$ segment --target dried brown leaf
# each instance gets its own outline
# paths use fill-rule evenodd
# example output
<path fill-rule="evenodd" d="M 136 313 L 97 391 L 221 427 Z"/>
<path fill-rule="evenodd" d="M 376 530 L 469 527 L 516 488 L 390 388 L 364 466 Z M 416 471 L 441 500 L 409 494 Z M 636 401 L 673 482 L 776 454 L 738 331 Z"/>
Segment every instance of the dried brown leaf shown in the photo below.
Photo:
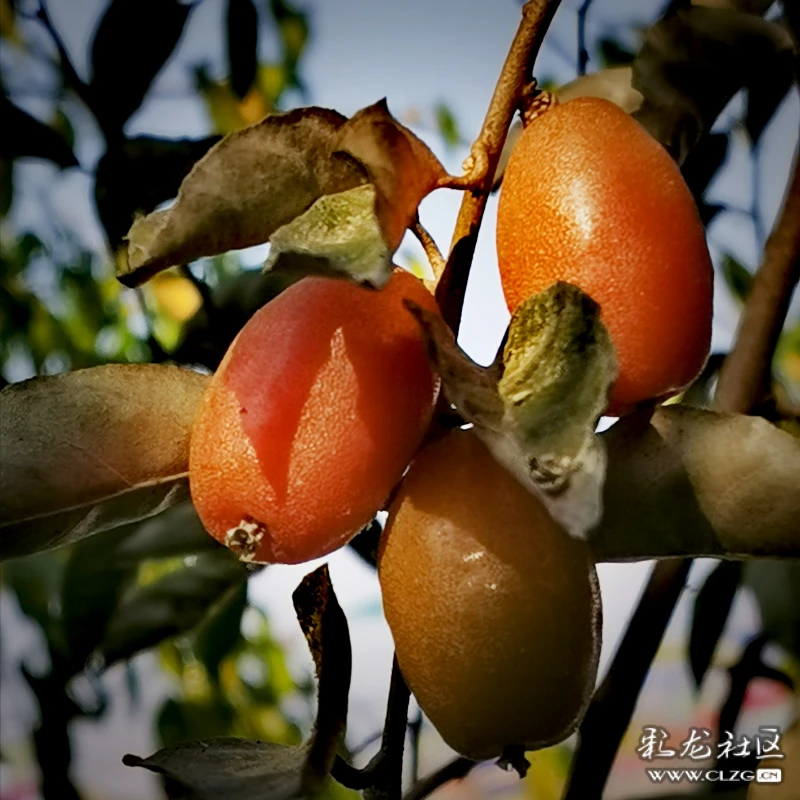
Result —
<path fill-rule="evenodd" d="M 52 548 L 125 523 L 151 516 L 188 498 L 187 476 L 189 435 L 199 401 L 209 379 L 197 373 L 171 366 L 149 365 L 110 365 L 12 384 L 0 392 L 0 438 L 3 458 L 0 468 L 0 558 Z"/>
<path fill-rule="evenodd" d="M 622 420 L 601 436 L 609 454 L 604 496 L 604 517 L 591 538 L 597 561 L 632 561 L 656 557 L 717 555 L 730 557 L 779 556 L 800 558 L 800 441 L 761 418 L 721 413 L 681 406 L 669 406 L 657 410 L 650 421 L 642 412 Z"/>
<path fill-rule="evenodd" d="M 119 277 L 128 286 L 141 283 L 160 270 L 201 257 L 264 243 L 276 230 L 307 210 L 319 197 L 352 188 L 364 182 L 363 175 L 348 161 L 331 157 L 337 133 L 346 121 L 345 117 L 332 110 L 309 107 L 266 117 L 260 122 L 226 136 L 197 163 L 182 184 L 175 203 L 168 209 L 154 212 L 136 221 L 128 234 L 128 267 Z"/>
<path fill-rule="evenodd" d="M 384 99 L 356 113 L 339 131 L 336 150 L 358 161 L 377 190 L 377 210 L 386 243 L 391 253 L 397 249 L 406 231 L 416 219 L 418 205 L 426 195 L 435 189 L 440 179 L 446 176 L 446 170 L 425 143 L 392 116 Z"/>

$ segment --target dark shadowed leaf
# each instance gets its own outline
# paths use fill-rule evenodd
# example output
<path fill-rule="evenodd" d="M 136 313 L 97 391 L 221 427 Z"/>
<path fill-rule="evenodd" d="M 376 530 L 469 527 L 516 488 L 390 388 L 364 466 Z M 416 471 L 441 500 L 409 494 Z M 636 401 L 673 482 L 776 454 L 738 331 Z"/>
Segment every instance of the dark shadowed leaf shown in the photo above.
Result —
<path fill-rule="evenodd" d="M 218 738 L 184 744 L 160 751 L 145 759 L 132 755 L 126 755 L 122 762 L 128 766 L 143 767 L 167 777 L 168 796 L 175 799 L 208 800 L 290 800 L 300 798 L 301 778 L 306 756 L 306 746 L 292 746 L 234 738 Z"/>
<path fill-rule="evenodd" d="M 239 739 L 211 739 L 164 749 L 147 759 L 127 755 L 122 761 L 129 766 L 141 766 L 166 776 L 170 797 L 198 800 L 254 800 L 326 797 L 325 787 L 346 720 L 351 667 L 350 639 L 346 620 L 331 586 L 326 565 L 307 575 L 293 595 L 296 612 L 315 661 L 318 681 L 318 714 L 315 729 L 310 741 L 300 746 L 289 746 Z"/>
<path fill-rule="evenodd" d="M 632 63 L 635 57 L 635 53 L 616 40 L 609 38 L 603 38 L 598 42 L 599 58 L 604 68 L 611 68 L 621 66 L 626 66 Z"/>
<path fill-rule="evenodd" d="M 90 86 L 93 110 L 102 128 L 109 138 L 118 138 L 124 124 L 140 106 L 151 84 L 177 45 L 193 5 L 180 3 L 176 0 L 111 0 L 96 30 L 91 49 L 92 78 Z"/>
<path fill-rule="evenodd" d="M 224 603 L 230 590 L 243 582 L 248 575 L 246 567 L 227 551 L 221 550 L 190 557 L 182 568 L 166 575 L 152 583 L 136 588 L 125 596 L 109 622 L 100 649 L 107 665 L 125 659 L 166 639 L 192 630 L 205 618 L 218 603 Z"/>
<path fill-rule="evenodd" d="M 220 664 L 242 639 L 241 628 L 241 620 L 247 605 L 247 583 L 243 582 L 231 588 L 195 632 L 192 651 L 204 666 L 211 680 L 218 680 Z"/>
<path fill-rule="evenodd" d="M 705 136 L 691 152 L 684 162 L 681 169 L 684 179 L 698 201 L 702 198 L 713 177 L 723 164 L 727 156 L 729 141 L 728 134 L 718 133 Z"/>
<path fill-rule="evenodd" d="M 161 559 L 189 555 L 204 551 L 215 551 L 223 546 L 207 533 L 191 503 L 187 501 L 177 505 L 139 524 L 120 544 L 114 556 L 121 564 L 134 565 L 148 559 Z"/>
<path fill-rule="evenodd" d="M 258 12 L 252 0 L 228 0 L 227 9 L 227 50 L 231 88 L 239 98 L 245 98 L 256 78 L 258 63 Z"/>
<path fill-rule="evenodd" d="M 758 559 L 750 561 L 745 565 L 744 584 L 755 593 L 761 615 L 763 634 L 781 645 L 796 658 L 800 658 L 800 563 L 794 562 Z"/>
<path fill-rule="evenodd" d="M 364 178 L 352 165 L 331 157 L 336 134 L 347 119 L 334 111 L 311 107 L 268 116 L 260 122 L 228 135 L 201 159 L 182 183 L 175 204 L 168 209 L 154 212 L 136 221 L 129 232 L 128 270 L 119 276 L 126 284 L 140 283 L 162 269 L 199 258 L 263 243 L 279 228 L 305 211 L 321 196 L 352 188 L 364 182 Z"/>
<path fill-rule="evenodd" d="M 741 302 L 745 302 L 751 287 L 753 281 L 753 277 L 749 270 L 731 255 L 726 253 L 723 256 L 721 267 L 721 271 L 727 285 L 736 299 Z"/>
<path fill-rule="evenodd" d="M 85 661 L 103 639 L 106 627 L 128 583 L 135 575 L 135 567 L 119 563 L 117 554 L 122 544 L 136 530 L 134 525 L 119 528 L 79 542 L 71 548 L 65 571 L 61 595 L 61 604 L 68 656 L 73 669 L 77 672 L 81 670 Z"/>
<path fill-rule="evenodd" d="M 119 248 L 137 213 L 148 211 L 163 202 L 175 197 L 183 180 L 194 165 L 221 137 L 213 136 L 198 140 L 183 139 L 173 140 L 154 137 L 142 136 L 113 143 L 98 163 L 95 182 L 95 203 L 112 251 Z"/>
<path fill-rule="evenodd" d="M 70 543 L 102 531 L 154 515 L 188 497 L 187 473 L 189 435 L 198 404 L 210 378 L 188 370 L 158 365 L 108 365 L 9 385 L 0 392 L 0 437 L 3 453 L 0 478 L 0 557 L 5 558 Z"/>
<path fill-rule="evenodd" d="M 797 476 L 800 472 L 800 441 L 761 418 L 714 412 L 682 406 L 669 406 L 658 409 L 649 421 L 646 413 L 631 414 L 602 435 L 608 454 L 603 520 L 590 537 L 597 561 L 628 561 L 671 556 L 722 556 L 737 557 L 768 556 L 800 558 L 800 494 L 797 490 Z"/>
<path fill-rule="evenodd" d="M 303 779 L 304 789 L 317 789 L 329 774 L 346 726 L 352 659 L 349 632 L 346 618 L 339 604 L 331 584 L 327 565 L 323 565 L 305 577 L 293 594 L 294 609 L 315 663 L 318 688 L 318 707 L 315 728 L 310 741 Z"/>
<path fill-rule="evenodd" d="M 791 88 L 794 80 L 793 51 L 789 49 L 780 49 L 775 52 L 773 59 L 764 61 L 757 64 L 747 83 L 747 100 L 744 123 L 752 143 L 757 144 L 762 133 Z"/>
<path fill-rule="evenodd" d="M 606 457 L 594 433 L 595 424 L 607 402 L 608 390 L 617 373 L 617 361 L 608 334 L 599 319 L 599 308 L 585 293 L 570 284 L 561 282 L 522 303 L 512 317 L 504 349 L 490 368 L 479 367 L 458 347 L 449 328 L 439 316 L 410 305 L 426 337 L 432 364 L 441 378 L 444 395 L 455 406 L 494 455 L 528 489 L 540 497 L 554 517 L 573 535 L 583 539 L 602 514 L 601 493 Z"/>
<path fill-rule="evenodd" d="M 284 0 L 270 0 L 270 9 L 279 31 L 283 52 L 283 66 L 287 73 L 290 84 L 301 89 L 301 85 L 297 72 L 297 65 L 308 41 L 309 31 L 307 16 L 289 3 Z"/>
<path fill-rule="evenodd" d="M 633 64 L 633 84 L 644 96 L 644 103 L 635 116 L 681 163 L 704 134 L 708 133 L 715 119 L 737 91 L 752 82 L 766 64 L 772 64 L 784 54 L 792 51 L 791 37 L 782 26 L 754 15 L 730 9 L 699 6 L 685 7 L 681 4 L 669 12 L 646 32 L 644 43 Z M 769 95 L 766 89 L 761 97 Z"/>
<path fill-rule="evenodd" d="M 731 606 L 742 579 L 742 563 L 734 561 L 721 561 L 709 575 L 695 598 L 689 644 L 689 661 L 695 685 L 699 688 L 711 664 L 719 641 L 730 613 Z"/>
<path fill-rule="evenodd" d="M 78 162 L 69 145 L 61 135 L 52 128 L 39 121 L 16 106 L 2 94 L 0 101 L 0 158 L 9 162 L 20 157 L 32 157 L 50 160 L 62 168 L 78 166 Z"/>

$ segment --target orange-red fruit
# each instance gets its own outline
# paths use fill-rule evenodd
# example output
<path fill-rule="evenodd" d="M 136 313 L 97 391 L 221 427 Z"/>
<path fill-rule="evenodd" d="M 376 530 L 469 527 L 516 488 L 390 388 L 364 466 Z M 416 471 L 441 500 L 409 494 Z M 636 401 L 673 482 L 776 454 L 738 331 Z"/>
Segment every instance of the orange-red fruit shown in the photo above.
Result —
<path fill-rule="evenodd" d="M 457 430 L 426 447 L 415 459 L 391 507 L 379 554 L 379 572 L 385 615 L 391 629 L 402 674 L 426 715 L 451 747 L 470 758 L 483 759 L 499 756 L 509 744 L 535 749 L 561 741 L 572 732 L 584 712 L 594 686 L 600 640 L 597 583 L 586 542 L 573 539 L 553 521 L 540 501 L 498 464 L 473 432 Z"/>
<path fill-rule="evenodd" d="M 501 277 L 508 306 L 512 311 L 526 299 L 559 280 L 574 283 L 598 302 L 619 358 L 620 374 L 612 390 L 608 414 L 627 411 L 642 401 L 674 394 L 693 380 L 703 367 L 710 346 L 713 276 L 701 220 L 688 187 L 670 156 L 637 122 L 608 100 L 581 97 L 550 109 L 529 124 L 515 146 L 505 171 L 497 218 L 497 248 Z"/>
<path fill-rule="evenodd" d="M 405 469 L 428 426 L 436 394 L 436 380 L 430 369 L 417 323 L 402 302 L 406 297 L 431 310 L 437 309 L 431 295 L 414 276 L 397 271 L 381 292 L 332 278 L 308 277 L 289 288 L 253 316 L 232 344 L 206 392 L 193 430 L 190 452 L 190 484 L 193 503 L 207 531 L 247 560 L 271 563 L 297 563 L 327 554 L 345 543 L 374 516 Z"/>

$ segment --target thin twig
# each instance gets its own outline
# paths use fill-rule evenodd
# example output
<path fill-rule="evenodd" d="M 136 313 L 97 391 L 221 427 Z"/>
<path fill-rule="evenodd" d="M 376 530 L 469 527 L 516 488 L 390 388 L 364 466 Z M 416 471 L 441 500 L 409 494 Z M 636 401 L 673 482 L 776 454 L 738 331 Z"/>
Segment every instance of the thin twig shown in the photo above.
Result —
<path fill-rule="evenodd" d="M 444 319 L 454 332 L 458 332 L 468 276 L 471 266 L 481 222 L 507 132 L 523 89 L 530 81 L 532 66 L 560 0 L 530 0 L 523 8 L 523 17 L 510 49 L 479 135 L 473 144 L 467 170 L 471 178 L 480 177 L 464 195 L 459 213 L 445 270 L 438 284 L 436 294 Z"/>
<path fill-rule="evenodd" d="M 90 88 L 79 76 L 60 36 L 54 26 L 48 9 L 46 0 L 39 0 L 39 6 L 36 16 L 48 32 L 57 50 L 66 82 L 90 110 L 93 111 L 92 93 Z"/>
<path fill-rule="evenodd" d="M 413 233 L 422 246 L 432 269 L 436 281 L 438 281 L 443 273 L 446 265 L 446 261 L 431 235 L 417 219 L 411 229 Z"/>
<path fill-rule="evenodd" d="M 577 12 L 577 46 L 578 54 L 577 71 L 580 76 L 585 74 L 587 65 L 589 60 L 589 55 L 586 46 L 586 17 L 593 0 L 584 0 Z"/>
<path fill-rule="evenodd" d="M 761 266 L 756 274 L 740 321 L 735 347 L 722 365 L 716 396 L 716 405 L 719 410 L 747 412 L 768 393 L 771 370 L 771 357 L 781 332 L 794 288 L 800 279 L 800 154 L 796 154 L 793 174 L 776 224 L 765 245 Z"/>
<path fill-rule="evenodd" d="M 449 762 L 432 774 L 416 784 L 405 796 L 403 800 L 423 800 L 439 788 L 450 781 L 464 778 L 477 763 L 473 760 L 463 757 L 459 757 Z"/>

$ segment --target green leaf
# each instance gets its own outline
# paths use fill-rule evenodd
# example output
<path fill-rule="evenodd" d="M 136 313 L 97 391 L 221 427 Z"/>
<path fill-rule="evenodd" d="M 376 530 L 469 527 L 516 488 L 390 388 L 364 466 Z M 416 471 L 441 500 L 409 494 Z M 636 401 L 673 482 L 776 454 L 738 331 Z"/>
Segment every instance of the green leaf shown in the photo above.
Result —
<path fill-rule="evenodd" d="M 126 122 L 139 107 L 152 83 L 178 44 L 193 6 L 173 0 L 111 0 L 102 17 L 95 33 L 91 49 L 92 78 L 90 86 L 92 109 L 104 132 L 111 138 L 117 138 Z"/>
<path fill-rule="evenodd" d="M 700 687 L 713 659 L 714 654 L 729 616 L 732 604 L 742 579 L 742 564 L 734 561 L 721 561 L 709 575 L 695 598 L 689 644 L 689 661 L 696 687 Z"/>
<path fill-rule="evenodd" d="M 227 9 L 227 50 L 231 88 L 239 98 L 245 98 L 255 81 L 258 65 L 258 12 L 252 0 L 228 0 Z"/>
<path fill-rule="evenodd" d="M 120 528 L 79 542 L 71 548 L 65 571 L 61 597 L 61 603 L 68 657 L 75 672 L 80 671 L 89 656 L 103 639 L 108 622 L 115 610 L 126 586 L 135 575 L 135 568 L 118 562 L 117 554 L 122 543 L 134 532 L 135 525 Z"/>
<path fill-rule="evenodd" d="M 184 566 L 147 585 L 136 588 L 124 598 L 109 621 L 103 641 L 99 649 L 107 665 L 126 659 L 166 639 L 192 630 L 207 617 L 212 606 L 225 600 L 229 590 L 245 581 L 248 573 L 246 567 L 224 548 L 220 550 L 191 557 Z"/>
<path fill-rule="evenodd" d="M 660 408 L 649 419 L 646 411 L 627 416 L 602 435 L 608 455 L 602 521 L 590 538 L 596 561 L 630 561 L 654 558 L 700 556 L 737 558 L 768 557 L 800 558 L 800 499 L 796 477 L 800 472 L 800 441 L 761 418 L 672 405 Z"/>
<path fill-rule="evenodd" d="M 513 315 L 504 349 L 489 369 L 478 366 L 456 345 L 452 333 L 440 317 L 408 304 L 425 333 L 433 366 L 441 378 L 444 394 L 468 422 L 497 459 L 531 491 L 541 498 L 552 514 L 572 535 L 583 539 L 602 514 L 601 494 L 606 458 L 593 429 L 606 405 L 608 390 L 617 373 L 617 361 L 608 333 L 599 318 L 599 306 L 578 288 L 562 281 L 524 302 Z"/>
<path fill-rule="evenodd" d="M 57 131 L 36 119 L 13 104 L 6 96 L 2 95 L 0 99 L 0 117 L 4 121 L 0 127 L 0 158 L 10 161 L 22 157 L 32 157 L 50 160 L 62 168 L 78 166 L 78 162 L 69 145 Z"/>
<path fill-rule="evenodd" d="M 204 551 L 216 551 L 223 547 L 205 529 L 191 503 L 187 501 L 174 506 L 159 514 L 139 524 L 120 544 L 115 553 L 116 559 L 122 564 L 133 566 L 145 560 L 174 558 L 198 553 Z"/>
<path fill-rule="evenodd" d="M 242 616 L 247 606 L 247 582 L 231 587 L 212 612 L 200 625 L 194 636 L 193 651 L 203 665 L 212 680 L 218 680 L 220 664 L 242 640 L 241 627 Z"/>
<path fill-rule="evenodd" d="M 377 216 L 375 187 L 369 184 L 334 195 L 326 195 L 315 202 L 309 210 L 272 234 L 269 256 L 264 266 L 265 270 L 345 273 L 355 280 L 381 287 L 390 279 L 392 271 L 392 254 L 384 241 L 380 223 Z"/>
<path fill-rule="evenodd" d="M 178 746 L 197 737 L 206 740 L 231 732 L 236 723 L 236 711 L 221 695 L 215 694 L 207 698 L 188 700 L 179 700 L 171 698 L 165 701 L 158 715 L 156 724 L 160 742 L 166 747 Z"/>
<path fill-rule="evenodd" d="M 736 92 L 749 84 L 765 63 L 773 63 L 792 50 L 791 36 L 782 26 L 755 15 L 726 8 L 673 4 L 668 13 L 647 31 L 643 45 L 633 64 L 633 84 L 644 96 L 644 103 L 635 115 L 639 122 L 682 163 L 703 135 L 709 132 L 714 121 Z"/>
<path fill-rule="evenodd" d="M 617 41 L 608 37 L 604 37 L 598 42 L 599 58 L 604 68 L 610 68 L 630 65 L 634 60 L 636 54 Z"/>
<path fill-rule="evenodd" d="M 737 300 L 744 303 L 746 300 L 753 282 L 753 277 L 749 270 L 730 254 L 724 253 L 721 268 L 722 274 L 728 287 Z"/>
<path fill-rule="evenodd" d="M 193 800 L 253 800 L 292 800 L 300 797 L 301 779 L 307 748 L 235 738 L 218 738 L 188 743 L 162 750 L 145 759 L 127 754 L 122 761 L 127 766 L 142 767 L 170 778 L 168 796 L 176 799 L 189 797 Z"/>
<path fill-rule="evenodd" d="M 330 771 L 345 726 L 351 670 L 351 651 L 347 622 L 331 586 L 327 566 L 322 566 L 305 578 L 293 595 L 296 612 L 316 665 L 318 684 L 318 712 L 316 725 L 310 741 L 300 746 L 290 746 L 239 739 L 213 739 L 164 749 L 146 759 L 127 754 L 122 762 L 129 766 L 140 766 L 169 777 L 170 797 L 190 797 L 194 800 L 253 800 L 325 797 Z"/>
<path fill-rule="evenodd" d="M 188 370 L 158 365 L 108 365 L 9 385 L 0 392 L 0 440 L 4 452 L 0 474 L 0 559 L 67 544 L 123 524 L 150 517 L 188 497 L 187 473 L 189 437 L 196 410 L 210 378 Z"/>
<path fill-rule="evenodd" d="M 222 137 L 212 136 L 200 140 L 182 139 L 174 140 L 145 136 L 113 142 L 98 163 L 95 180 L 94 197 L 99 217 L 105 229 L 111 250 L 117 251 L 137 214 L 151 209 L 176 195 L 182 182 L 194 165 Z"/>
<path fill-rule="evenodd" d="M 778 643 L 796 659 L 800 659 L 800 564 L 795 562 L 770 560 L 752 560 L 745 565 L 744 584 L 754 592 L 760 609 L 763 633 L 773 641 Z"/>
<path fill-rule="evenodd" d="M 279 31 L 283 50 L 283 63 L 291 84 L 299 88 L 300 84 L 296 71 L 298 62 L 308 42 L 309 30 L 307 15 L 283 0 L 270 0 L 270 9 Z"/>
<path fill-rule="evenodd" d="M 454 148 L 462 144 L 463 140 L 459 130 L 457 120 L 448 106 L 444 103 L 438 103 L 435 107 L 434 111 L 437 131 L 443 139 L 448 147 Z"/>

